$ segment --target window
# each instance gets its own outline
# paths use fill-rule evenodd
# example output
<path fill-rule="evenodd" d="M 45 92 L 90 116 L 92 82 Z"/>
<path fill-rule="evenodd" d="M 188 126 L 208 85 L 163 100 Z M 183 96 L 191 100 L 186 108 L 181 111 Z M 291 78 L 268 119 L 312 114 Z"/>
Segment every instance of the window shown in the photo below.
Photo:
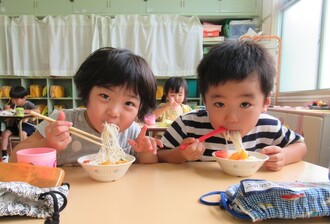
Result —
<path fill-rule="evenodd" d="M 322 0 L 316 0 L 312 1 L 308 0 L 296 0 L 282 11 L 282 15 L 281 34 L 282 42 L 281 65 L 279 89 L 280 93 L 284 92 L 301 91 L 316 90 L 330 88 L 329 66 L 326 66 L 326 63 L 321 63 L 330 60 L 330 53 L 329 44 L 325 41 L 327 35 L 330 39 L 329 29 L 325 29 L 326 25 L 325 19 L 329 20 L 329 16 L 326 17 L 322 14 L 329 10 L 322 10 L 323 6 L 327 2 Z"/>
<path fill-rule="evenodd" d="M 330 5 L 329 1 L 325 1 L 327 2 L 325 7 L 324 22 L 323 38 L 321 54 L 321 68 L 320 73 L 321 71 L 320 83 L 320 87 L 321 89 L 326 88 L 330 88 L 330 68 L 329 64 L 330 58 L 330 41 L 329 43 L 330 37 L 330 27 L 329 29 L 330 23 Z"/>

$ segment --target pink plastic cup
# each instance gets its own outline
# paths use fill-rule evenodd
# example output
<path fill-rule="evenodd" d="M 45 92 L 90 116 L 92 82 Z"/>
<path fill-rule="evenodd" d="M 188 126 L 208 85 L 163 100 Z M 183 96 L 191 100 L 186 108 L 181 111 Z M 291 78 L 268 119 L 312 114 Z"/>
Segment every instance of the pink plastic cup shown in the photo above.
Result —
<path fill-rule="evenodd" d="M 151 125 L 155 124 L 156 116 L 155 114 L 151 114 L 149 115 L 144 118 L 144 120 L 147 125 Z"/>
<path fill-rule="evenodd" d="M 39 166 L 56 167 L 57 163 L 56 156 L 56 149 L 50 148 L 27 148 L 29 149 L 24 149 L 17 151 L 17 162 L 20 163 L 27 163 Z"/>

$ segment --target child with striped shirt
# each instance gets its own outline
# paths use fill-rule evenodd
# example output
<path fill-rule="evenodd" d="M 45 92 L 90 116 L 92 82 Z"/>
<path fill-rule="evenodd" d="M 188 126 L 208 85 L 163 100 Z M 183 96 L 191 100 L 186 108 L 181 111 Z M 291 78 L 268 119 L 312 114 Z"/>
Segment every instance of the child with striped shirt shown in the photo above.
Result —
<path fill-rule="evenodd" d="M 158 151 L 158 158 L 160 162 L 182 163 L 187 161 L 206 160 L 212 159 L 212 152 L 226 148 L 226 139 L 221 135 L 214 136 L 201 143 L 197 138 L 219 127 L 239 131 L 242 137 L 243 147 L 248 151 L 258 151 L 269 156 L 269 160 L 264 165 L 268 170 L 278 171 L 285 165 L 301 161 L 307 150 L 303 137 L 281 124 L 279 120 L 265 113 L 270 103 L 270 98 L 273 87 L 276 72 L 273 60 L 265 48 L 254 42 L 250 41 L 241 42 L 227 41 L 214 47 L 202 60 L 197 68 L 198 84 L 206 109 L 188 113 L 177 118 L 167 130 L 161 139 L 165 147 Z M 190 144 L 185 150 L 178 149 L 181 144 Z M 228 142 L 229 148 L 234 149 L 233 143 Z"/>

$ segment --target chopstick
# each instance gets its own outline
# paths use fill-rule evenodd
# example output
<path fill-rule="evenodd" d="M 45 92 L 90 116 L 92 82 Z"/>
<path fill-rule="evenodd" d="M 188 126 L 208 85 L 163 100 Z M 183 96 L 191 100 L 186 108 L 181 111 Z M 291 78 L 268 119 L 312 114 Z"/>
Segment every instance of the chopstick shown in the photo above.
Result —
<path fill-rule="evenodd" d="M 228 129 L 226 129 L 222 127 L 218 128 L 198 138 L 198 139 L 200 142 L 204 141 L 209 138 L 217 134 L 227 130 Z M 191 144 L 184 144 L 179 147 L 180 150 L 184 150 L 186 147 L 190 145 Z"/>
<path fill-rule="evenodd" d="M 93 143 L 98 145 L 102 147 L 109 148 L 109 146 L 107 146 L 99 142 L 92 139 L 93 138 L 100 141 L 103 140 L 99 137 L 83 131 L 79 129 L 73 127 L 69 127 L 69 132 L 72 134 L 85 140 Z M 31 111 L 30 114 L 41 119 L 43 119 L 49 122 L 54 122 L 57 121 L 53 119 L 38 113 L 33 111 Z"/>

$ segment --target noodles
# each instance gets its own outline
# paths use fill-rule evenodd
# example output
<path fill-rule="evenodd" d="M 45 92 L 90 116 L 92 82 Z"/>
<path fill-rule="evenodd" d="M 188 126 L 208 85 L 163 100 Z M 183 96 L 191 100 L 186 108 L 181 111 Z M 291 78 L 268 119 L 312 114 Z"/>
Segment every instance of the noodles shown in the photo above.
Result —
<path fill-rule="evenodd" d="M 122 148 L 120 146 L 118 141 L 117 136 L 119 132 L 119 128 L 116 124 L 104 123 L 104 128 L 101 135 L 102 143 L 103 144 L 109 147 L 110 148 L 101 147 L 94 160 L 89 162 L 92 164 L 103 165 L 121 163 L 126 160 L 125 158 L 126 154 Z"/>
<path fill-rule="evenodd" d="M 248 158 L 249 157 L 246 151 L 243 146 L 241 135 L 239 131 L 228 131 L 223 133 L 226 140 L 226 144 L 227 143 L 227 139 L 229 139 L 231 140 L 233 144 L 235 149 L 237 152 L 232 154 L 229 158 L 230 159 L 239 160 L 243 160 Z"/>

